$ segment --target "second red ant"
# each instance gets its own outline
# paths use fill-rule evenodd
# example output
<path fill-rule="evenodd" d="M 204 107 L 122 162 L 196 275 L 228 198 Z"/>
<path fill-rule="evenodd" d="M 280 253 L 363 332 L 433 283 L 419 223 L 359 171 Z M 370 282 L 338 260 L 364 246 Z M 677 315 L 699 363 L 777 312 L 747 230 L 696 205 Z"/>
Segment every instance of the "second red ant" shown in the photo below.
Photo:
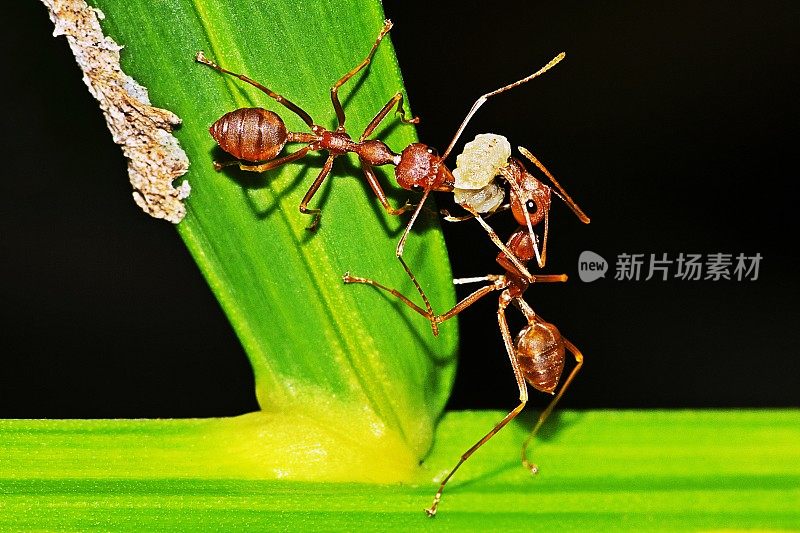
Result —
<path fill-rule="evenodd" d="M 431 505 L 426 511 L 429 516 L 435 516 L 445 486 L 462 464 L 476 451 L 520 413 L 528 401 L 527 382 L 537 390 L 555 395 L 538 419 L 522 448 L 522 464 L 534 474 L 539 470 L 527 457 L 527 448 L 583 364 L 583 355 L 571 342 L 563 337 L 555 326 L 541 319 L 525 301 L 522 296 L 532 282 L 566 282 L 566 275 L 526 275 L 515 264 L 526 263 L 535 257 L 535 243 L 527 229 L 521 226 L 505 244 L 506 252 L 501 251 L 495 260 L 505 270 L 505 274 L 459 280 L 455 282 L 487 281 L 490 283 L 472 293 L 443 314 L 434 314 L 419 307 L 401 293 L 374 280 L 345 274 L 343 282 L 367 284 L 392 294 L 409 307 L 433 323 L 439 324 L 457 315 L 491 292 L 500 291 L 497 314 L 499 327 L 507 353 L 509 357 L 519 390 L 519 405 L 511 411 L 483 437 L 465 452 L 455 466 L 442 481 Z M 527 324 L 513 340 L 511 335 L 504 311 L 513 303 L 525 317 Z M 556 393 L 565 362 L 565 351 L 573 354 L 576 364 Z"/>

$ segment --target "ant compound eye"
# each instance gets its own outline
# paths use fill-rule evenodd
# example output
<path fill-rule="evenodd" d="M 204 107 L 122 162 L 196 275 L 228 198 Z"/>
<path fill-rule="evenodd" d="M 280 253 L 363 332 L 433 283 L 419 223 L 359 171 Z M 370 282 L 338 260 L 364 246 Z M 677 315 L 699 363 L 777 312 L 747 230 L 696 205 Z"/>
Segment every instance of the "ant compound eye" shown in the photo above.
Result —
<path fill-rule="evenodd" d="M 537 211 L 537 207 L 536 203 L 532 200 L 528 199 L 525 203 L 525 207 L 527 211 L 529 214 L 533 214 Z"/>
<path fill-rule="evenodd" d="M 412 185 L 411 190 L 415 192 L 422 192 L 424 188 L 419 185 Z"/>

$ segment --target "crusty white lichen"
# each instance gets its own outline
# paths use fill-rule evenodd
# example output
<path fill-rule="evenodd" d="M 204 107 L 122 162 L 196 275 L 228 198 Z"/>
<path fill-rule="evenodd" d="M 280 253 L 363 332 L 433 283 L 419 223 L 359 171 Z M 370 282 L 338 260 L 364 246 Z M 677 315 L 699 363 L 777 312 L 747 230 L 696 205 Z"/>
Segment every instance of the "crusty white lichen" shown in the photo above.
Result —
<path fill-rule="evenodd" d="M 79 66 L 84 74 L 83 79 L 92 94 L 98 101 L 114 141 L 121 146 L 128 163 L 129 178 L 134 190 L 133 199 L 148 215 L 175 223 L 180 222 L 186 213 L 182 200 L 189 195 L 190 189 L 188 182 L 184 180 L 177 188 L 173 186 L 173 181 L 187 172 L 189 164 L 188 158 L 171 132 L 181 121 L 176 115 L 166 110 L 151 106 L 146 89 L 122 71 L 119 64 L 119 51 L 123 48 L 102 33 L 99 21 L 104 17 L 101 11 L 90 7 L 82 0 L 42 0 L 49 10 L 51 19 L 55 25 L 54 36 L 65 35 Z"/>

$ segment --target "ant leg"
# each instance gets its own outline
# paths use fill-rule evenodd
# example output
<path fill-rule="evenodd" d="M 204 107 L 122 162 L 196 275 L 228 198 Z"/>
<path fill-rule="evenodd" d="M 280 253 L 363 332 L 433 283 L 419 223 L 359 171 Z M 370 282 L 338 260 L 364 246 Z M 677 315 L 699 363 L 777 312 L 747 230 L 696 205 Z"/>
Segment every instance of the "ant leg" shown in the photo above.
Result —
<path fill-rule="evenodd" d="M 536 72 L 528 76 L 510 84 L 485 94 L 476 100 L 472 107 L 459 127 L 449 145 L 442 156 L 442 160 L 445 160 L 453 148 L 468 123 L 477 111 L 489 98 L 528 82 L 544 73 L 561 61 L 565 57 L 565 53 L 561 52 L 543 67 Z"/>
<path fill-rule="evenodd" d="M 308 113 L 288 99 L 246 76 L 228 70 L 221 67 L 205 57 L 203 51 L 198 51 L 195 58 L 196 61 L 212 68 L 219 72 L 231 75 L 257 88 L 300 117 L 308 126 L 312 131 L 318 129 L 313 120 Z"/>
<path fill-rule="evenodd" d="M 532 282 L 537 283 L 541 283 L 566 282 L 569 277 L 565 274 L 542 274 L 538 275 L 532 275 Z M 471 283 L 482 281 L 489 281 L 494 282 L 504 277 L 501 275 L 485 275 L 487 276 L 462 278 L 457 278 L 453 280 L 454 285 L 457 285 Z"/>
<path fill-rule="evenodd" d="M 406 113 L 403 107 L 403 98 L 402 93 L 399 92 L 393 96 L 375 116 L 359 138 L 359 142 L 363 142 L 376 128 L 389 112 L 396 104 L 397 108 L 396 113 L 401 114 L 401 121 L 405 124 L 415 124 L 419 123 L 419 117 L 406 118 Z"/>
<path fill-rule="evenodd" d="M 213 163 L 215 170 L 220 171 L 223 167 L 232 166 L 238 166 L 241 170 L 255 172 L 262 172 L 273 169 L 304 157 L 310 149 L 309 147 L 304 147 L 298 151 L 278 159 L 274 160 L 258 165 L 249 165 L 239 160 L 220 162 L 214 161 Z"/>
<path fill-rule="evenodd" d="M 353 276 L 347 271 L 343 276 L 343 280 L 344 284 L 357 283 L 367 284 L 390 293 L 399 299 L 413 310 L 432 322 L 435 320 L 435 315 L 421 308 L 401 293 L 395 289 L 387 287 L 380 283 L 372 279 Z"/>
<path fill-rule="evenodd" d="M 433 315 L 432 307 L 427 296 L 411 270 L 406 263 L 402 256 L 403 255 L 405 243 L 412 227 L 432 189 L 426 189 L 421 199 L 413 213 L 396 248 L 396 256 L 413 283 L 421 297 L 429 313 Z M 431 320 L 431 326 L 434 336 L 438 336 L 438 324 L 435 320 Z"/>
<path fill-rule="evenodd" d="M 451 309 L 437 317 L 437 322 L 441 323 L 455 316 L 473 304 L 485 295 L 495 291 L 504 289 L 507 283 L 504 275 L 496 276 L 490 275 L 485 278 L 492 283 L 477 290 L 460 301 Z"/>
<path fill-rule="evenodd" d="M 467 215 L 461 216 L 455 216 L 451 215 L 447 209 L 441 209 L 440 213 L 445 221 L 452 222 L 461 222 L 474 219 L 475 215 L 471 213 Z M 500 206 L 496 209 L 485 216 L 484 219 L 488 219 L 489 218 L 497 213 L 510 209 L 510 203 L 507 203 Z"/>
<path fill-rule="evenodd" d="M 367 284 L 390 293 L 399 299 L 413 310 L 430 321 L 441 323 L 451 318 L 470 306 L 484 296 L 498 290 L 505 288 L 506 284 L 504 276 L 497 276 L 493 278 L 493 283 L 482 287 L 469 295 L 456 304 L 453 308 L 441 315 L 434 315 L 423 309 L 417 305 L 397 290 L 387 287 L 380 283 L 371 279 L 353 276 L 349 272 L 344 274 L 343 279 L 344 283 L 358 283 Z"/>
<path fill-rule="evenodd" d="M 557 197 L 558 195 L 584 224 L 588 224 L 591 220 L 572 199 L 561 186 L 547 169 L 530 151 L 520 145 L 518 149 L 522 155 L 530 161 L 544 174 L 548 177 L 556 188 Z"/>
<path fill-rule="evenodd" d="M 455 216 L 451 215 L 447 209 L 441 209 L 440 213 L 445 221 L 450 222 L 462 222 L 466 221 L 471 220 L 476 217 L 472 214 L 460 216 Z"/>
<path fill-rule="evenodd" d="M 555 406 L 582 366 L 584 358 L 582 354 L 571 342 L 566 339 L 562 338 L 564 345 L 573 356 L 576 362 L 576 365 L 562 385 L 559 391 L 551 401 L 544 411 L 539 415 L 536 423 L 523 444 L 522 449 L 522 463 L 525 468 L 530 470 L 534 474 L 538 472 L 538 467 L 527 459 L 527 449 L 530 443 L 553 410 Z"/>
<path fill-rule="evenodd" d="M 347 73 L 332 86 L 331 91 L 331 100 L 337 116 L 338 124 L 337 131 L 344 132 L 345 114 L 338 97 L 338 89 L 351 78 L 369 64 L 379 45 L 382 40 L 392 27 L 391 20 L 385 20 L 384 25 L 379 34 L 369 53 L 365 59 L 355 67 Z"/>
<path fill-rule="evenodd" d="M 328 157 L 322 169 L 303 198 L 299 206 L 299 210 L 305 214 L 313 215 L 313 219 L 311 224 L 306 229 L 310 231 L 315 231 L 319 223 L 321 215 L 321 209 L 310 209 L 306 206 L 313 197 L 321 185 L 330 173 L 334 159 L 338 156 L 331 154 Z"/>
<path fill-rule="evenodd" d="M 505 293 L 501 296 L 497 314 L 499 325 L 508 354 L 510 358 L 519 390 L 519 405 L 511 411 L 482 438 L 464 453 L 456 465 L 443 480 L 434 498 L 432 506 L 424 511 L 431 517 L 435 516 L 445 485 L 459 468 L 468 458 L 521 412 L 528 400 L 527 388 L 523 374 L 516 357 L 516 353 L 505 316 L 505 311 L 510 299 Z"/>
<path fill-rule="evenodd" d="M 481 225 L 495 244 L 507 257 L 511 262 L 526 279 L 534 282 L 535 278 L 519 260 L 514 253 L 509 250 L 496 233 L 484 220 L 478 212 L 472 212 L 473 216 Z"/>
<path fill-rule="evenodd" d="M 407 203 L 401 207 L 396 209 L 391 207 L 374 171 L 373 167 L 366 161 L 360 158 L 362 170 L 369 185 L 386 211 L 391 215 L 399 215 L 411 209 L 414 205 Z"/>

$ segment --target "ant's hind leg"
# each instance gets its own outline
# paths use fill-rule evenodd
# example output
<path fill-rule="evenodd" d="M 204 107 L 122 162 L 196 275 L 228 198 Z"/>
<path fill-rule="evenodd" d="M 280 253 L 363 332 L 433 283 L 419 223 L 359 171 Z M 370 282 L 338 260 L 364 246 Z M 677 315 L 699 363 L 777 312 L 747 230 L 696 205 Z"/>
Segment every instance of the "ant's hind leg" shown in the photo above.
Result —
<path fill-rule="evenodd" d="M 430 508 L 425 510 L 429 517 L 435 516 L 446 484 L 465 461 L 520 413 L 525 406 L 528 400 L 527 386 L 521 370 L 505 316 L 505 309 L 508 304 L 508 299 L 501 295 L 497 313 L 499 325 L 515 376 L 519 391 L 519 405 L 511 411 L 482 438 L 464 453 L 456 465 L 442 481 Z"/>
<path fill-rule="evenodd" d="M 283 96 L 269 89 L 263 85 L 248 77 L 228 70 L 221 67 L 212 61 L 206 58 L 202 51 L 197 51 L 195 58 L 196 61 L 210 67 L 219 72 L 231 75 L 257 88 L 297 115 L 307 124 L 310 129 L 314 130 L 318 129 L 313 120 L 307 112 Z"/>
<path fill-rule="evenodd" d="M 264 172 L 278 167 L 304 157 L 311 148 L 305 147 L 295 152 L 281 158 L 260 164 L 252 165 L 247 162 L 239 160 L 234 160 L 223 162 L 214 161 L 213 164 L 216 171 L 220 171 L 222 168 L 230 166 L 238 166 L 242 171 L 257 172 Z"/>
<path fill-rule="evenodd" d="M 534 474 L 538 473 L 538 467 L 528 459 L 527 449 L 541 427 L 552 412 L 555 406 L 582 366 L 584 359 L 582 353 L 567 339 L 561 338 L 566 348 L 573 356 L 577 364 L 570 373 L 558 392 L 545 409 L 539 416 L 533 428 L 523 444 L 521 453 L 523 466 Z"/>

